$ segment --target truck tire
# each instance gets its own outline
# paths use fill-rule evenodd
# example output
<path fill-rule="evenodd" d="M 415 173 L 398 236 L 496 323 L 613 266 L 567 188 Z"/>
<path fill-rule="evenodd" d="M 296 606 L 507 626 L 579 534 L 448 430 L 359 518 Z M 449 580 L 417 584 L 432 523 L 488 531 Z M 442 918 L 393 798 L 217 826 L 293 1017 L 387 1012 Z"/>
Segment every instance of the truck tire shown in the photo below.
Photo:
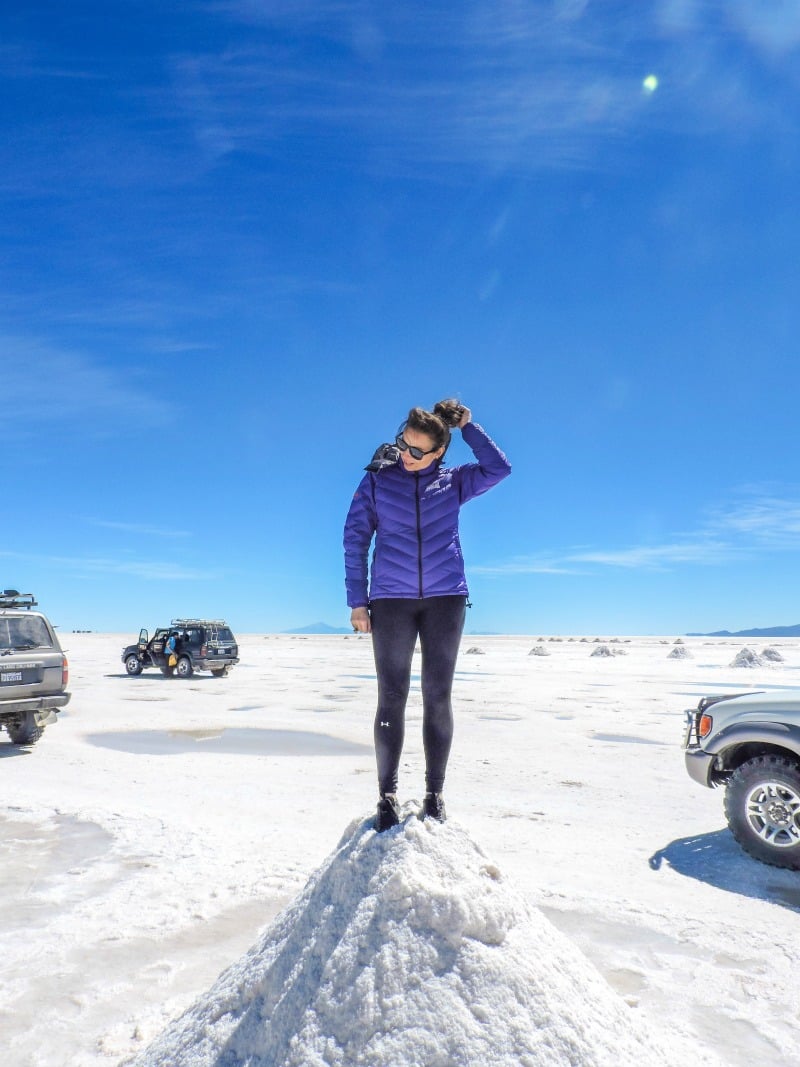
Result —
<path fill-rule="evenodd" d="M 790 758 L 778 756 L 760 756 L 747 761 L 734 771 L 727 785 L 724 804 L 726 817 L 733 835 L 744 851 L 765 864 L 783 868 L 800 869 L 800 765 Z"/>
<path fill-rule="evenodd" d="M 130 675 L 137 675 L 142 673 L 143 665 L 136 654 L 131 654 L 126 657 L 125 662 L 126 671 Z"/>
<path fill-rule="evenodd" d="M 7 723 L 7 731 L 13 744 L 26 746 L 35 744 L 41 737 L 45 728 L 36 724 L 33 713 L 29 711 L 20 714 L 15 721 Z"/>
<path fill-rule="evenodd" d="M 193 667 L 190 658 L 187 656 L 182 656 L 178 659 L 177 668 L 177 673 L 180 678 L 188 678 L 192 676 L 193 672 Z"/>

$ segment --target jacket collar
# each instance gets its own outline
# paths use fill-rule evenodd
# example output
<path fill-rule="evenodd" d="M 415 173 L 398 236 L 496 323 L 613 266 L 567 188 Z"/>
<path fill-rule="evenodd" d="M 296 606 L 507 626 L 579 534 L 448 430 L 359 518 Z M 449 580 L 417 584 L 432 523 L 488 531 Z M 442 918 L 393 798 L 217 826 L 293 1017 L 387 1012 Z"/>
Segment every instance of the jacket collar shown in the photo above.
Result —
<path fill-rule="evenodd" d="M 377 472 L 392 467 L 396 467 L 402 475 L 412 477 L 418 475 L 422 479 L 427 479 L 437 475 L 441 471 L 443 457 L 419 471 L 407 471 L 400 459 L 400 452 L 396 445 L 385 443 L 377 448 L 371 461 L 364 469 L 370 472 Z"/>

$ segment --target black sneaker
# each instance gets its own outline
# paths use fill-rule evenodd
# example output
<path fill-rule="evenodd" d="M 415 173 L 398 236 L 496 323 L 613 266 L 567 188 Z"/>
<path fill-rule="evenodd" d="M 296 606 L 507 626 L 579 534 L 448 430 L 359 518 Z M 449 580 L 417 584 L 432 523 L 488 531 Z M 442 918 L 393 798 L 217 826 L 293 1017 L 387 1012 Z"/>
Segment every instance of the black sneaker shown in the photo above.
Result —
<path fill-rule="evenodd" d="M 400 808 L 395 794 L 383 794 L 380 798 L 377 807 L 377 813 L 375 823 L 375 830 L 380 833 L 390 828 L 399 824 L 400 818 Z"/>
<path fill-rule="evenodd" d="M 443 797 L 441 793 L 427 793 L 423 801 L 422 818 L 432 818 L 440 822 L 446 822 L 446 812 Z"/>

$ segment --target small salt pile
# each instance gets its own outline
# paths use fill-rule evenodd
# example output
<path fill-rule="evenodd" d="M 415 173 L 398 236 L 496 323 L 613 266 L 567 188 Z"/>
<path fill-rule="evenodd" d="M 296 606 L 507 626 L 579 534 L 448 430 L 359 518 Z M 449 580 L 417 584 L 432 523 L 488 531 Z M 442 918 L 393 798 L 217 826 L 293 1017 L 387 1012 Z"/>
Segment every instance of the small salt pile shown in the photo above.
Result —
<path fill-rule="evenodd" d="M 667 658 L 672 659 L 690 659 L 694 657 L 686 646 L 682 645 L 679 645 L 675 647 L 668 653 Z"/>
<path fill-rule="evenodd" d="M 763 665 L 761 657 L 750 648 L 744 646 L 734 658 L 729 665 L 730 667 L 741 668 L 755 668 Z"/>
<path fill-rule="evenodd" d="M 761 658 L 769 662 L 784 662 L 784 657 L 778 650 L 772 647 L 765 647 L 760 654 Z"/>

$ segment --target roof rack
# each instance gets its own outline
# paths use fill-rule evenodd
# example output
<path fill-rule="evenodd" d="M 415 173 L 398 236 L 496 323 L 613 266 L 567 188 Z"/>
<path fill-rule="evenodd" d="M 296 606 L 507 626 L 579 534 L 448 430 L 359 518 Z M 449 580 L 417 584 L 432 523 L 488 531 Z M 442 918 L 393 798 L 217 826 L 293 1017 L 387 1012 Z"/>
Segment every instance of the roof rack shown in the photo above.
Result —
<path fill-rule="evenodd" d="M 170 625 L 173 627 L 188 627 L 201 625 L 206 626 L 227 627 L 228 624 L 223 620 L 193 619 L 173 619 Z"/>
<path fill-rule="evenodd" d="M 0 608 L 29 608 L 37 606 L 37 602 L 32 594 L 28 593 L 19 593 L 17 590 L 7 589 L 0 592 Z"/>

